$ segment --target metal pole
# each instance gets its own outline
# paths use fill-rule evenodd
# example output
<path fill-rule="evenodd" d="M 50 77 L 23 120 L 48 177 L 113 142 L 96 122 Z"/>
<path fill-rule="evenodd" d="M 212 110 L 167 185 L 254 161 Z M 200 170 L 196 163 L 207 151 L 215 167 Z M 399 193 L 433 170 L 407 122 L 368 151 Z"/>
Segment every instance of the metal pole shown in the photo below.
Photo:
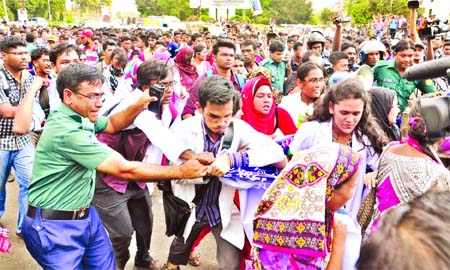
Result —
<path fill-rule="evenodd" d="M 47 0 L 48 4 L 48 14 L 49 22 L 52 21 L 51 9 L 50 4 L 50 0 Z"/>

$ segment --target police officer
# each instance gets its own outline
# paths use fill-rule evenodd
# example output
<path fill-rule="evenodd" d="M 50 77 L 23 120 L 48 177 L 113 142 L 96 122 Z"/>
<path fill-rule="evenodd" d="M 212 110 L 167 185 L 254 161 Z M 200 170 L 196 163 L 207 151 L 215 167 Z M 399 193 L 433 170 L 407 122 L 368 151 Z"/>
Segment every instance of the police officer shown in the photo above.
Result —
<path fill-rule="evenodd" d="M 435 87 L 431 80 L 419 81 L 409 81 L 404 77 L 404 73 L 407 68 L 413 64 L 414 44 L 411 40 L 407 39 L 398 42 L 394 48 L 395 56 L 393 60 L 387 61 L 381 61 L 374 67 L 374 78 L 377 86 L 385 87 L 391 89 L 396 92 L 400 108 L 402 113 L 407 107 L 409 98 L 416 88 L 425 93 L 430 93 L 435 92 Z"/>
<path fill-rule="evenodd" d="M 99 116 L 99 110 L 102 106 L 103 93 L 102 85 L 105 78 L 93 67 L 78 63 L 67 66 L 58 76 L 57 87 L 62 103 L 59 108 L 51 113 L 45 127 L 37 147 L 29 190 L 29 205 L 27 215 L 23 224 L 23 237 L 28 250 L 35 260 L 45 269 L 115 269 L 114 254 L 108 237 L 98 214 L 94 208 L 90 206 L 95 190 L 95 172 L 97 171 L 135 181 L 154 181 L 164 179 L 192 178 L 206 175 L 207 168 L 196 160 L 188 161 L 179 167 L 169 166 L 164 167 L 125 160 L 122 156 L 104 144 L 99 143 L 95 135 L 99 132 L 115 133 L 130 125 L 137 115 L 148 107 L 148 103 L 157 99 L 149 96 L 147 89 L 140 99 L 125 110 L 107 117 Z"/>

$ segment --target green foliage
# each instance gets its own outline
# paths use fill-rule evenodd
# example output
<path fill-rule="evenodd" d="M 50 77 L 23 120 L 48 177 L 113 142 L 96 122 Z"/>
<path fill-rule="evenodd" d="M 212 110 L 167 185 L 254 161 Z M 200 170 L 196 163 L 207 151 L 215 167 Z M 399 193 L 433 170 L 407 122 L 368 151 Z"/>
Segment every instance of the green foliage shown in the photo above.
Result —
<path fill-rule="evenodd" d="M 312 14 L 312 5 L 310 0 L 260 0 L 263 11 L 263 13 L 255 18 L 250 10 L 245 10 L 245 20 L 247 21 L 264 24 L 268 24 L 271 18 L 280 23 L 287 23 L 291 24 L 304 23 L 309 22 Z M 185 0 L 136 0 L 137 8 L 143 18 L 150 15 L 170 15 L 177 16 L 181 20 L 185 20 L 192 15 L 197 15 L 198 9 L 189 9 L 189 1 Z M 243 14 L 243 10 L 238 9 L 235 16 L 232 19 L 240 20 L 244 19 Z M 204 20 L 206 15 L 210 20 L 207 9 L 201 9 L 201 19 Z"/>
<path fill-rule="evenodd" d="M 50 9 L 52 20 L 56 22 L 60 21 L 61 22 L 69 23 L 75 21 L 71 13 L 68 17 L 69 12 L 65 10 L 65 0 L 23 0 L 26 9 L 28 13 L 28 18 L 35 17 L 40 17 L 44 18 L 49 19 L 48 10 L 49 12 L 48 4 L 50 4 Z M 73 9 L 78 11 L 82 13 L 89 11 L 100 11 L 101 6 L 109 6 L 112 4 L 112 0 L 73 0 Z M 17 20 L 17 11 L 21 6 L 21 0 L 6 0 L 7 7 L 9 20 Z M 5 13 L 3 9 L 3 5 L 1 5 L 0 10 L 0 16 L 4 16 Z"/>
<path fill-rule="evenodd" d="M 203 13 L 200 18 L 200 20 L 205 22 L 208 21 L 212 21 L 215 19 L 211 17 L 207 14 L 204 15 Z"/>
<path fill-rule="evenodd" d="M 351 15 L 353 23 L 360 24 L 367 24 L 373 21 L 374 18 L 378 15 L 388 15 L 386 14 L 401 15 L 408 16 L 409 10 L 407 7 L 407 0 L 345 0 L 345 9 L 347 13 Z"/>
<path fill-rule="evenodd" d="M 325 8 L 324 8 L 318 13 L 318 17 L 321 24 L 323 25 L 327 25 L 332 24 L 332 19 L 336 11 L 333 10 L 327 7 Z"/>
<path fill-rule="evenodd" d="M 272 0 L 269 6 L 269 11 L 271 11 L 279 24 L 294 24 L 305 23 L 309 21 L 311 17 L 312 13 L 312 2 L 305 0 Z"/>
<path fill-rule="evenodd" d="M 320 14 L 316 13 L 314 14 L 313 14 L 308 22 L 308 24 L 314 25 L 318 25 L 320 21 L 319 15 Z"/>

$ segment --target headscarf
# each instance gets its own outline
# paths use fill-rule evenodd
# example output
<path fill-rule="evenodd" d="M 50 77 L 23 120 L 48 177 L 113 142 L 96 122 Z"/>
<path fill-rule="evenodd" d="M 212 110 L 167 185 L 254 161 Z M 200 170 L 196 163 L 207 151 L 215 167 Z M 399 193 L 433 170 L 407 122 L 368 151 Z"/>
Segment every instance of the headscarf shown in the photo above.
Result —
<path fill-rule="evenodd" d="M 282 172 L 266 191 L 258 206 L 254 222 L 254 246 L 271 251 L 300 255 L 315 258 L 325 258 L 327 254 L 331 252 L 331 233 L 334 213 L 326 209 L 326 204 L 336 187 L 348 180 L 358 169 L 360 158 L 350 147 L 335 143 L 318 146 L 296 153 Z"/>
<path fill-rule="evenodd" d="M 181 83 L 184 86 L 188 89 L 190 89 L 195 80 L 199 77 L 198 76 L 197 68 L 191 64 L 191 61 L 194 54 L 194 50 L 189 46 L 183 46 L 179 51 L 177 55 L 175 56 L 174 61 L 176 65 L 179 70 L 180 75 Z"/>
<path fill-rule="evenodd" d="M 388 115 L 392 107 L 393 102 L 395 97 L 395 93 L 391 90 L 381 87 L 372 87 L 370 91 L 371 97 L 371 112 L 377 122 L 383 130 L 388 137 L 390 141 L 396 141 L 400 140 L 400 134 L 398 128 L 395 124 L 391 126 L 389 124 Z"/>
<path fill-rule="evenodd" d="M 270 71 L 268 69 L 261 66 L 258 66 L 254 68 L 251 73 L 247 74 L 247 80 L 249 80 L 256 77 L 260 76 L 264 76 L 265 77 L 270 81 L 272 80 L 272 76 Z"/>
<path fill-rule="evenodd" d="M 142 51 L 137 49 L 133 49 L 130 54 L 128 59 L 129 61 L 133 60 L 133 56 L 136 55 L 138 55 L 140 60 L 143 62 L 145 61 L 145 57 L 143 52 Z"/>
<path fill-rule="evenodd" d="M 165 62 L 169 60 L 171 56 L 170 53 L 165 50 L 164 51 L 158 52 L 154 54 L 152 58 L 155 59 L 157 59 Z"/>
<path fill-rule="evenodd" d="M 241 93 L 242 97 L 242 109 L 243 115 L 241 119 L 251 125 L 255 129 L 259 132 L 263 133 L 267 135 L 271 135 L 274 133 L 275 125 L 274 121 L 276 105 L 275 101 L 275 97 L 273 97 L 273 104 L 269 114 L 263 114 L 255 109 L 253 100 L 256 92 L 258 88 L 264 85 L 268 85 L 273 93 L 271 85 L 269 81 L 266 77 L 260 76 L 252 79 L 246 82 Z"/>

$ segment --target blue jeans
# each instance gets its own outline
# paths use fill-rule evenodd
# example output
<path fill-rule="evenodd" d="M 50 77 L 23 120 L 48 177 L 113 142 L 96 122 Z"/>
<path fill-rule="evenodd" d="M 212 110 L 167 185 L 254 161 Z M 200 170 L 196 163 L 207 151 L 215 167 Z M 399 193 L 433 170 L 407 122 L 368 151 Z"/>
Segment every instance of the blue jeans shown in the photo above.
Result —
<path fill-rule="evenodd" d="M 70 269 L 77 270 L 99 269 L 112 270 L 116 269 L 113 249 L 96 209 L 91 206 L 87 218 L 76 220 L 46 220 L 41 218 L 41 209 L 37 207 L 35 218 L 25 217 L 23 225 L 23 239 L 29 252 L 43 269 L 50 270 Z"/>
<path fill-rule="evenodd" d="M 12 167 L 14 168 L 17 182 L 19 186 L 18 210 L 19 210 L 17 226 L 17 231 L 19 234 L 22 230 L 22 223 L 26 214 L 28 203 L 28 187 L 30 182 L 32 169 L 32 165 L 34 154 L 34 146 L 30 143 L 21 150 L 0 150 L 0 217 L 2 217 L 5 211 L 6 193 L 6 182 Z"/>

